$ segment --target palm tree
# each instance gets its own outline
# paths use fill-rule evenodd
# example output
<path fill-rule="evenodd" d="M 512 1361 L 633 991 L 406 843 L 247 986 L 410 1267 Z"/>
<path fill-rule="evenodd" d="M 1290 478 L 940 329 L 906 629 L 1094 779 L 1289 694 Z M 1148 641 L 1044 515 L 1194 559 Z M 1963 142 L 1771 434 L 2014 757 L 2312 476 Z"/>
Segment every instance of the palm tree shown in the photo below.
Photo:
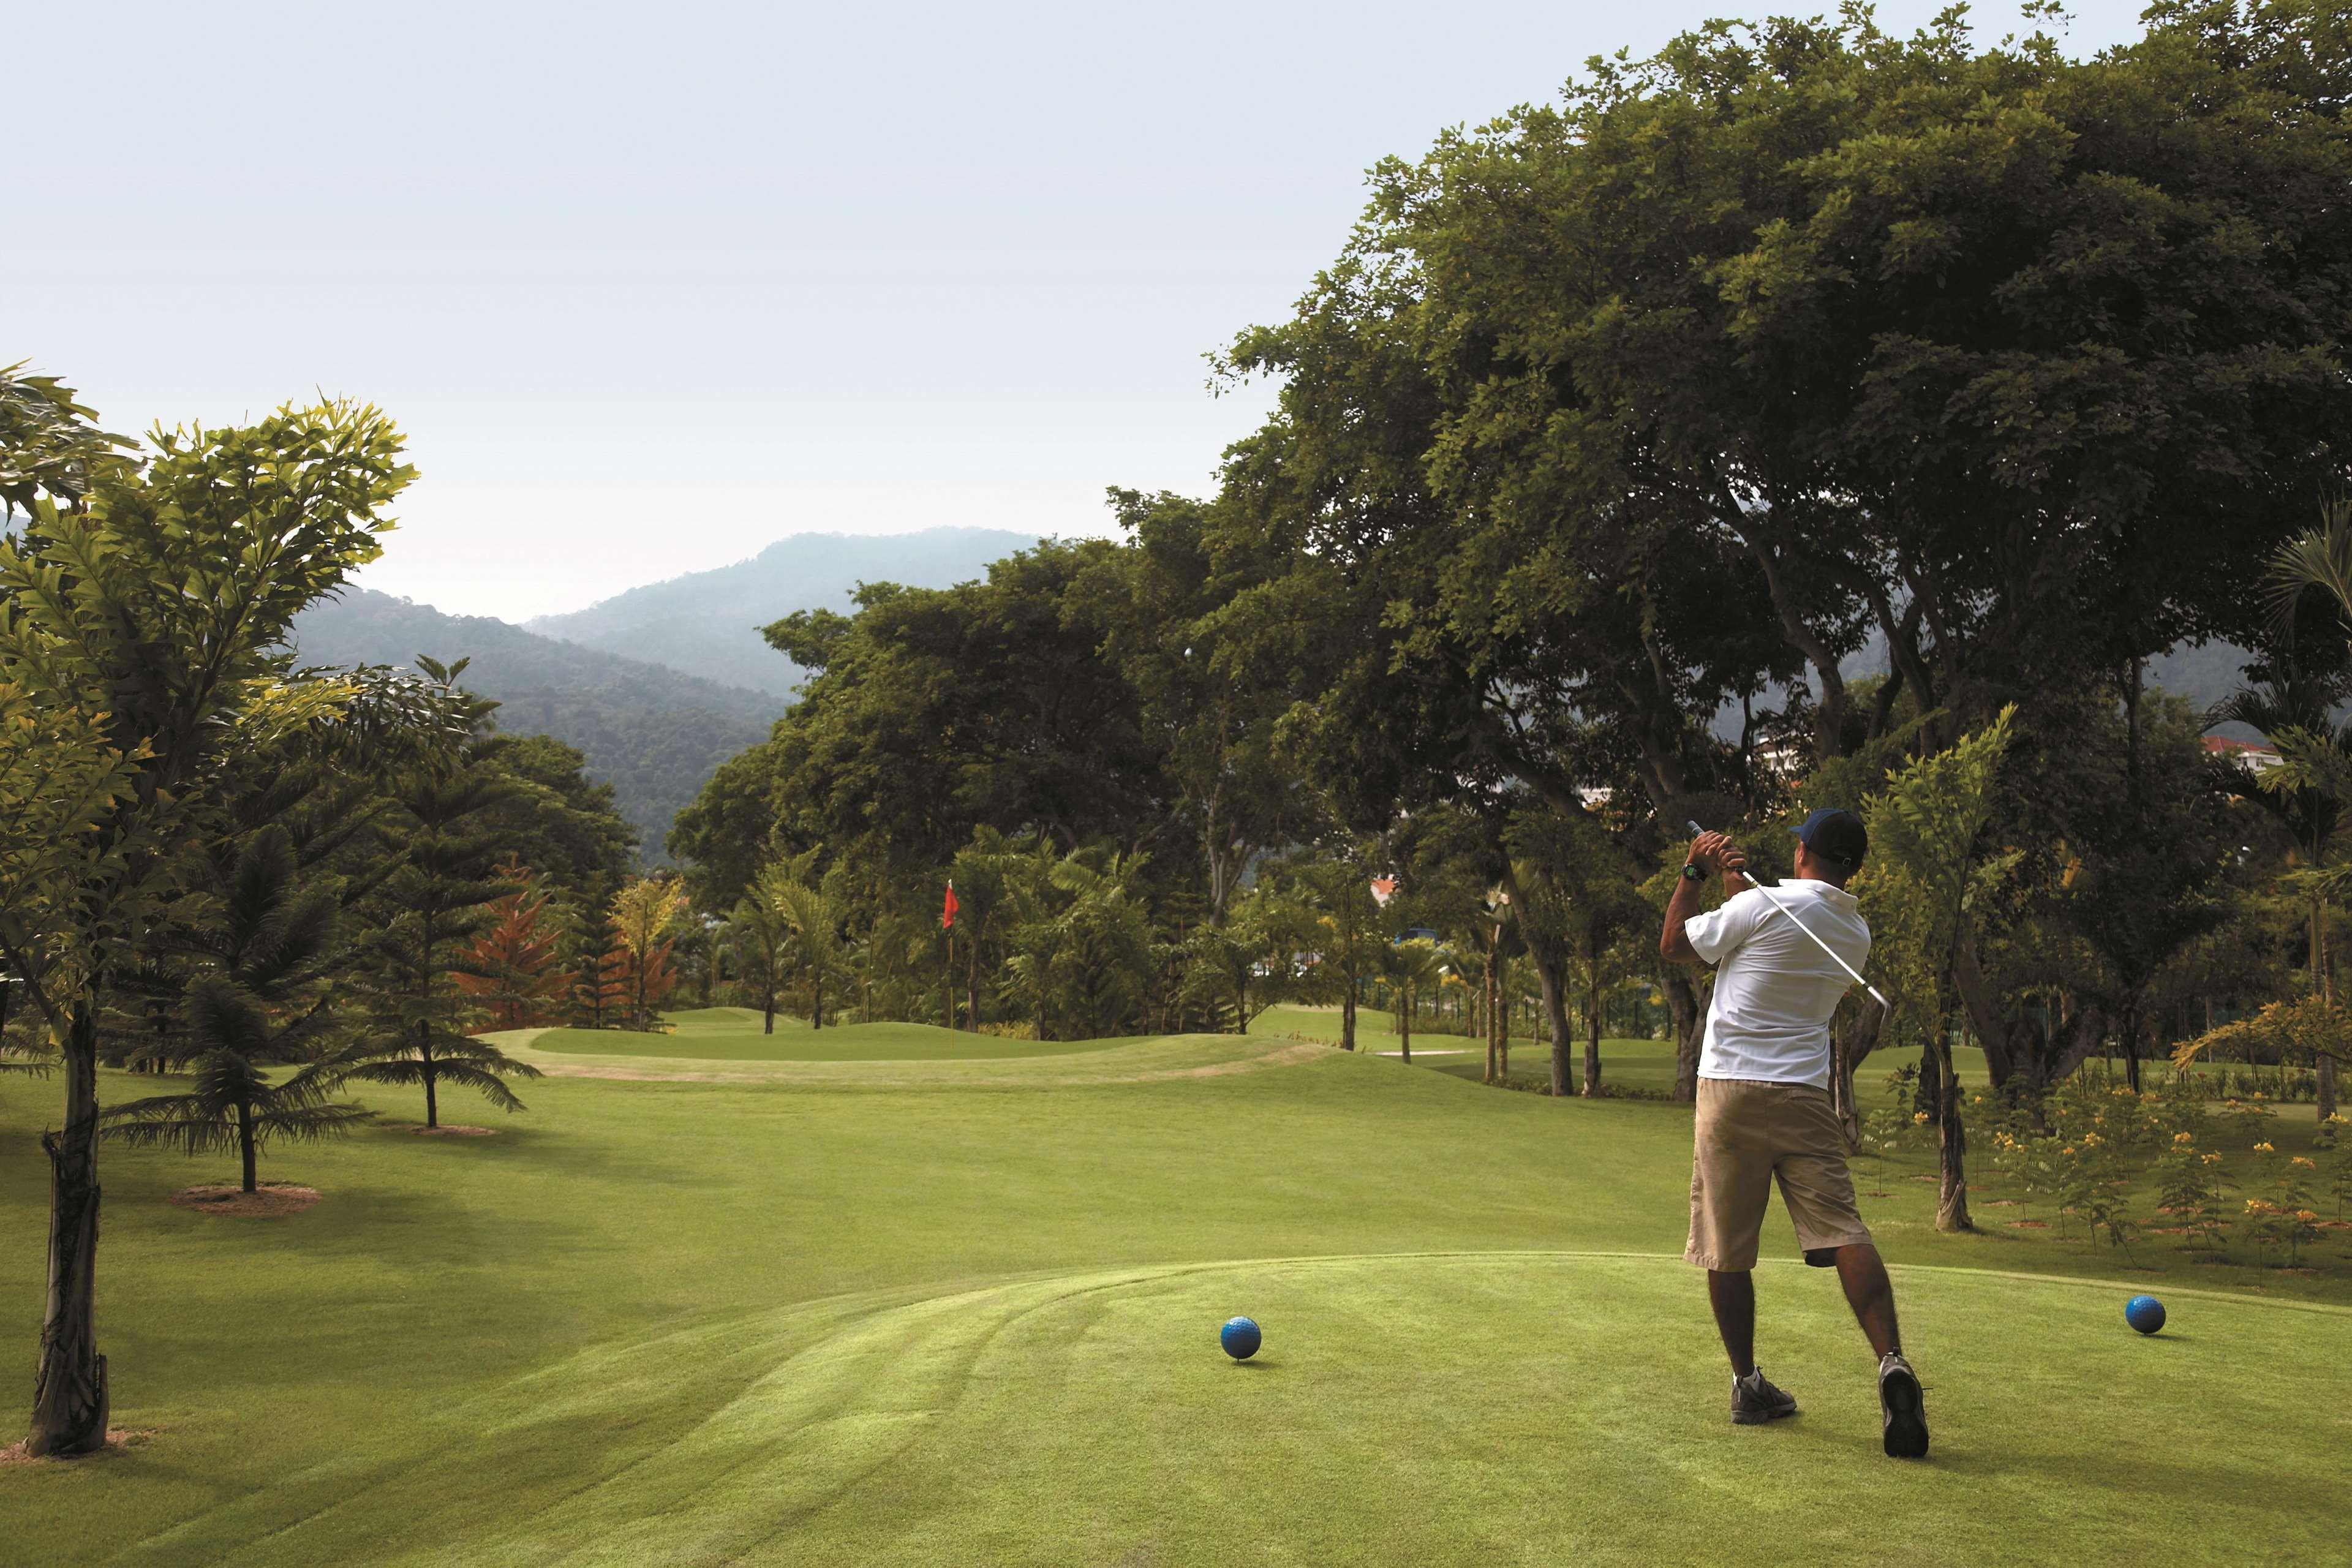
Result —
<path fill-rule="evenodd" d="M 842 911 L 834 897 L 792 876 L 787 868 L 772 866 L 758 885 L 759 894 L 765 899 L 788 934 L 790 948 L 810 984 L 812 1029 L 821 1030 L 824 1024 L 824 998 L 826 981 L 842 969 Z"/>
<path fill-rule="evenodd" d="M 272 826 L 258 832 L 224 870 L 219 923 L 196 937 L 206 963 L 184 987 L 178 1029 L 148 1053 L 161 1068 L 194 1071 L 195 1086 L 186 1093 L 146 1098 L 114 1108 L 105 1117 L 100 1136 L 131 1144 L 177 1147 L 193 1155 L 233 1148 L 241 1154 L 243 1192 L 256 1193 L 258 1149 L 275 1140 L 314 1142 L 343 1134 L 373 1114 L 356 1105 L 330 1100 L 337 1063 L 331 1049 L 334 1023 L 327 978 L 343 954 L 337 934 L 338 900 L 330 886 L 299 884 L 293 842 L 282 827 Z M 283 1067 L 296 1069 L 281 1079 L 270 1075 Z"/>
<path fill-rule="evenodd" d="M 2216 710 L 2216 716 L 2255 725 L 2279 752 L 2283 762 L 2255 777 L 2261 798 L 2294 833 L 2305 865 L 2296 887 L 2307 899 L 2312 988 L 2333 1008 L 2326 936 L 2326 905 L 2344 878 L 2325 864 L 2347 801 L 2352 799 L 2352 726 L 2336 726 L 2332 716 L 2348 692 L 2345 679 L 2307 672 L 2294 661 L 2284 660 L 2271 679 L 2242 691 Z M 2310 590 L 2322 591 L 2336 612 L 2340 628 L 2352 634 L 2352 500 L 2336 497 L 2322 503 L 2322 525 L 2284 542 L 2273 555 L 2268 578 L 2275 630 L 2291 637 L 2298 612 Z M 2335 1058 L 2322 1053 L 2317 1059 L 2317 1111 L 2323 1121 L 2336 1110 L 2336 1073 Z"/>
<path fill-rule="evenodd" d="M 1391 947 L 1385 968 L 1398 993 L 1395 1016 L 1400 1037 L 1402 1060 L 1410 1062 L 1412 1018 L 1416 999 L 1423 990 L 1440 983 L 1448 956 L 1437 943 L 1427 937 L 1415 937 L 1398 942 Z"/>
<path fill-rule="evenodd" d="M 772 902 L 755 892 L 741 899 L 731 912 L 726 928 L 727 939 L 736 957 L 740 974 L 760 999 L 763 1016 L 763 1034 L 772 1034 L 791 931 Z"/>

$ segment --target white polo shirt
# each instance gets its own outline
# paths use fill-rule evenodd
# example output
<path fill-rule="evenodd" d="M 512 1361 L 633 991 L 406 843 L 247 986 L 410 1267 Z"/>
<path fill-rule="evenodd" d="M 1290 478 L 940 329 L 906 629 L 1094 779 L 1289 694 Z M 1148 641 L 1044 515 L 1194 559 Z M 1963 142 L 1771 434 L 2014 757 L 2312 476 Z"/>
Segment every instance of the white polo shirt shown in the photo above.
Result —
<path fill-rule="evenodd" d="M 1701 1078 L 1810 1084 L 1827 1089 L 1831 1080 L 1830 1017 L 1852 982 L 1829 956 L 1752 886 L 1685 924 L 1690 946 L 1702 959 L 1718 966 L 1706 1026 L 1699 1068 Z M 1872 936 L 1853 895 L 1823 881 L 1790 879 L 1776 884 L 1772 894 L 1858 972 L 1872 949 Z"/>

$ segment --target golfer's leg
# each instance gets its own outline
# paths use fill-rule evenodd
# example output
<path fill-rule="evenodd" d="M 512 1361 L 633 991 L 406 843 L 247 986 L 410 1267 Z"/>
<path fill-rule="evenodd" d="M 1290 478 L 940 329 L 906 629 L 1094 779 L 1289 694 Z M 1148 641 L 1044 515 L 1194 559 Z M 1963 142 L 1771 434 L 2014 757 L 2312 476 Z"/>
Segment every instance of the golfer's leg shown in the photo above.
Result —
<path fill-rule="evenodd" d="M 1695 1116 L 1691 1222 L 1685 1259 L 1706 1270 L 1710 1304 L 1735 1374 L 1745 1377 L 1753 1372 L 1754 1297 L 1750 1272 L 1757 1259 L 1761 1224 L 1771 1184 L 1770 1153 L 1754 1136 L 1747 1111 L 1755 1086 L 1723 1080 L 1701 1079 Z"/>
<path fill-rule="evenodd" d="M 1874 1243 L 1842 1246 L 1835 1250 L 1835 1264 L 1846 1298 L 1875 1355 L 1882 1360 L 1890 1352 L 1900 1350 L 1899 1332 L 1890 1279 Z"/>
<path fill-rule="evenodd" d="M 1751 1271 L 1727 1272 L 1709 1269 L 1707 1276 L 1709 1299 L 1718 1331 L 1736 1376 L 1746 1377 L 1755 1371 L 1754 1350 L 1755 1300 Z"/>

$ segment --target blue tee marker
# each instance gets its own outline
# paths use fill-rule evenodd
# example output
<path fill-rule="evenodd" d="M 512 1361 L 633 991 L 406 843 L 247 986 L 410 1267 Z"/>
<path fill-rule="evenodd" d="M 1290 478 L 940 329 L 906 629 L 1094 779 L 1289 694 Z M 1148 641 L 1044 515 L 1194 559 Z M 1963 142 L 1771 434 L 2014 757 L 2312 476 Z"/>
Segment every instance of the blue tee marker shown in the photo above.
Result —
<path fill-rule="evenodd" d="M 2130 1299 L 2125 1306 L 2125 1314 L 2128 1324 L 2142 1334 L 2154 1334 L 2163 1327 L 2167 1320 L 2166 1309 L 2158 1300 L 2151 1295 L 2140 1294 Z"/>
<path fill-rule="evenodd" d="M 1258 1351 L 1262 1343 L 1262 1334 L 1259 1327 L 1250 1317 L 1237 1316 L 1224 1322 L 1220 1332 L 1220 1343 L 1225 1353 L 1237 1361 L 1247 1360 Z"/>

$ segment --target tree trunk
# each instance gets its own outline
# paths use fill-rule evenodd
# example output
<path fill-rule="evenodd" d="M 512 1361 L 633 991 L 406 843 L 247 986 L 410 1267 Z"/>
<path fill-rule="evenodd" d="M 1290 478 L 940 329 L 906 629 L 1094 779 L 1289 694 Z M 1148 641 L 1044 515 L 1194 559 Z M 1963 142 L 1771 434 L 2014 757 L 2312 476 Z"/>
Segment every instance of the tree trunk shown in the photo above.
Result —
<path fill-rule="evenodd" d="M 1677 965 L 1661 970 L 1660 983 L 1674 1026 L 1676 1047 L 1676 1069 L 1674 1097 L 1679 1102 L 1696 1102 L 1698 1065 L 1704 1036 L 1706 1008 L 1696 983 Z"/>
<path fill-rule="evenodd" d="M 821 975 L 812 979 L 812 1031 L 820 1031 L 824 1026 L 824 994 Z"/>
<path fill-rule="evenodd" d="M 253 1131 L 251 1106 L 241 1102 L 237 1107 L 239 1141 L 242 1162 L 242 1191 L 248 1195 L 257 1191 L 257 1154 Z"/>
<path fill-rule="evenodd" d="M 2008 1025 L 1981 971 L 1971 922 L 1964 915 L 1959 922 L 1951 973 L 1969 1023 L 1985 1054 L 1990 1085 L 1997 1091 L 2004 1088 L 2015 1068 L 2016 1059 Z"/>
<path fill-rule="evenodd" d="M 954 976 L 952 928 L 947 933 L 947 958 L 942 975 L 943 1024 L 949 1030 L 954 1030 L 956 1024 L 953 994 L 953 980 Z"/>
<path fill-rule="evenodd" d="M 97 1012 L 95 992 L 75 1000 L 63 1050 L 67 1097 L 64 1127 L 41 1136 L 52 1173 L 52 1211 L 47 1256 L 47 1289 L 38 1352 L 32 1421 L 25 1448 L 34 1458 L 93 1452 L 104 1445 L 110 1412 L 106 1358 L 96 1352 L 94 1325 L 95 1263 L 100 1202 L 96 1157 L 98 1107 L 96 1087 Z"/>
<path fill-rule="evenodd" d="M 774 993 L 772 988 L 763 995 L 763 1034 L 772 1035 L 775 1012 L 775 999 Z"/>
<path fill-rule="evenodd" d="M 2326 1005 L 2333 1011 L 2332 974 L 2328 971 L 2323 905 L 2315 896 L 2311 915 L 2311 945 L 2313 968 Z M 2336 1110 L 2336 1064 L 2334 1058 L 2321 1054 L 2316 1062 L 2316 1118 L 2323 1125 Z"/>
<path fill-rule="evenodd" d="M 1411 1037 L 1412 1010 L 1414 998 L 1410 989 L 1403 990 L 1401 1000 L 1402 1004 L 1397 1014 L 1401 1044 L 1401 1059 L 1409 1063 L 1411 1059 Z"/>
<path fill-rule="evenodd" d="M 1351 977 L 1343 994 L 1342 1005 L 1342 1031 L 1340 1040 L 1340 1049 L 1352 1052 L 1355 1048 L 1357 1002 L 1354 981 Z"/>
<path fill-rule="evenodd" d="M 1948 1036 L 1939 1026 L 1931 1052 L 1938 1086 L 1937 1116 L 1939 1129 L 1939 1198 L 1936 1225 L 1939 1232 L 1972 1231 L 1974 1227 L 1968 1210 L 1964 1161 L 1966 1133 L 1959 1109 L 1960 1099 Z"/>
<path fill-rule="evenodd" d="M 1565 1002 L 1555 963 L 1530 945 L 1530 955 L 1535 962 L 1549 1037 L 1550 1094 L 1564 1098 L 1570 1093 L 1569 1058 L 1570 1034 L 1565 1009 Z"/>
<path fill-rule="evenodd" d="M 1860 1151 L 1860 1108 L 1853 1082 L 1861 1062 L 1874 1049 L 1885 1021 L 1885 1010 L 1874 1000 L 1864 1000 L 1848 1027 L 1833 1036 L 1832 1081 L 1832 1089 L 1834 1106 L 1849 1153 Z"/>
<path fill-rule="evenodd" d="M 1497 954 L 1496 1005 L 1496 1008 L 1498 1075 L 1498 1081 L 1507 1084 L 1511 1021 L 1511 1003 L 1507 1000 L 1508 978 L 1507 960 Z"/>
<path fill-rule="evenodd" d="M 2136 1096 L 2141 1091 L 2139 1059 L 2139 1002 L 2136 995 L 2124 1008 L 2120 1030 L 2126 1062 L 2127 1085 Z"/>
<path fill-rule="evenodd" d="M 968 1030 L 976 1034 L 980 1032 L 980 953 L 976 931 L 969 944 L 966 1019 Z"/>
<path fill-rule="evenodd" d="M 1497 1030 L 1496 1022 L 1496 954 L 1494 947 L 1490 944 L 1485 952 L 1482 999 L 1486 1027 L 1486 1068 L 1484 1082 L 1490 1085 L 1497 1082 Z"/>
<path fill-rule="evenodd" d="M 1601 993 L 1597 983 L 1597 963 L 1596 960 L 1595 981 L 1589 990 L 1590 1000 L 1582 1092 L 1588 1098 L 1598 1096 L 1601 1083 Z"/>

